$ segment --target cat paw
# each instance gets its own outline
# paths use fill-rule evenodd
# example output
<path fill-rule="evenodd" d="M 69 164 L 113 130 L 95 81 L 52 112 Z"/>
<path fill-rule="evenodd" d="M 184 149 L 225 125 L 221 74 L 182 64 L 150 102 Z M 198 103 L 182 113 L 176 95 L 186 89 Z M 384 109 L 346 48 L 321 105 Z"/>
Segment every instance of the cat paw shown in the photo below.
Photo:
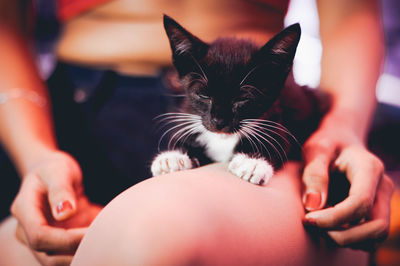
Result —
<path fill-rule="evenodd" d="M 183 153 L 180 151 L 167 151 L 159 154 L 153 161 L 151 167 L 151 171 L 154 176 L 165 174 L 177 171 L 185 170 L 193 168 L 192 162 L 190 158 L 187 154 Z"/>
<path fill-rule="evenodd" d="M 228 166 L 228 170 L 235 175 L 240 178 L 247 181 L 252 183 L 261 185 L 262 184 L 266 184 L 274 174 L 274 171 L 272 166 L 269 162 L 262 158 L 252 158 L 247 155 L 242 153 L 237 153 L 239 154 L 235 154 Z"/>

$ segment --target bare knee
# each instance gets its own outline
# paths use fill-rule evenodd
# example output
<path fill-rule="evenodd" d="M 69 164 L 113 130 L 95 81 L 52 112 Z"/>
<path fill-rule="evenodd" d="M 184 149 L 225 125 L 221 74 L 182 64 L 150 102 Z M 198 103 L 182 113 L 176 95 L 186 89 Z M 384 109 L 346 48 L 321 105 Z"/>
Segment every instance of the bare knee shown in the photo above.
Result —
<path fill-rule="evenodd" d="M 76 254 L 73 264 L 80 265 L 98 264 L 131 265 L 185 265 L 192 264 L 196 261 L 201 261 L 204 253 L 204 248 L 213 245 L 211 240 L 216 230 L 216 224 L 205 210 L 206 206 L 200 201 L 198 196 L 186 190 L 181 190 L 182 186 L 173 180 L 167 184 L 158 184 L 158 182 L 148 185 L 140 185 L 121 195 L 103 210 L 93 224 L 83 240 L 81 245 Z"/>
<path fill-rule="evenodd" d="M 101 254 L 103 263 L 107 257 L 114 264 L 124 258 L 121 263 L 146 265 L 159 264 L 168 264 L 181 265 L 197 263 L 202 264 L 233 264 L 239 261 L 250 263 L 260 262 L 266 259 L 270 261 L 277 257 L 273 250 L 266 248 L 269 244 L 282 242 L 281 234 L 292 230 L 291 237 L 296 243 L 306 242 L 306 237 L 302 229 L 301 220 L 302 207 L 298 200 L 286 195 L 294 195 L 286 190 L 278 193 L 270 193 L 274 186 L 273 181 L 268 188 L 252 185 L 237 179 L 224 170 L 214 169 L 205 169 L 154 178 L 136 186 L 121 195 L 105 208 L 91 227 L 78 250 L 75 261 L 83 261 L 82 258 L 89 258 L 86 262 L 90 262 Z M 107 254 L 111 245 L 114 253 Z M 101 243 L 102 239 L 106 239 L 108 243 Z M 285 209 L 279 209 L 281 204 Z"/>
<path fill-rule="evenodd" d="M 308 265 L 315 263 L 315 257 L 319 250 L 312 242 L 304 230 L 301 220 L 304 213 L 300 198 L 300 185 L 297 167 L 287 168 L 278 173 L 266 187 L 257 186 L 241 181 L 224 170 L 225 169 L 207 168 L 154 178 L 133 187 L 116 198 L 98 216 L 84 238 L 74 260 L 75 265 L 186 265 L 190 264 L 213 265 L 235 265 L 239 264 L 260 265 L 278 265 L 285 264 Z"/>

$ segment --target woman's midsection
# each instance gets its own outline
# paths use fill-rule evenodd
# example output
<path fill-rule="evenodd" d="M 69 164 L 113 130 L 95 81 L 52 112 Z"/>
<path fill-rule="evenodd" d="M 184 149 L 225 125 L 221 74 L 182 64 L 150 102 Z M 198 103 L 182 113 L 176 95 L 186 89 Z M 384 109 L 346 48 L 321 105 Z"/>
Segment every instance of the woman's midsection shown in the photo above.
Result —
<path fill-rule="evenodd" d="M 100 6 L 66 23 L 58 47 L 57 52 L 60 59 L 65 61 L 114 69 L 118 71 L 136 74 L 149 74 L 154 73 L 164 66 L 170 65 L 171 59 L 169 44 L 162 25 L 162 13 L 168 14 L 175 19 L 191 32 L 203 40 L 209 42 L 221 36 L 234 36 L 253 39 L 261 45 L 268 40 L 271 36 L 282 28 L 284 13 L 263 4 L 255 4 L 249 1 L 237 0 L 212 0 L 194 1 L 172 0 L 152 0 L 148 1 L 130 0 L 116 0 Z"/>

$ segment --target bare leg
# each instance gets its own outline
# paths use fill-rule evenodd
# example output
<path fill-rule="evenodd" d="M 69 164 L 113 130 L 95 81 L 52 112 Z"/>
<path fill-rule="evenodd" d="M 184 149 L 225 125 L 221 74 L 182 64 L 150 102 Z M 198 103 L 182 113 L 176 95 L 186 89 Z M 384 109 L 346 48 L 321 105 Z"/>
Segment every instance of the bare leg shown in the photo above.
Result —
<path fill-rule="evenodd" d="M 288 163 L 285 168 L 276 174 L 267 185 L 261 187 L 240 180 L 226 171 L 226 165 L 213 165 L 183 172 L 176 173 L 149 179 L 127 190 L 112 201 L 97 217 L 84 238 L 74 258 L 73 265 L 183 265 L 194 264 L 219 265 L 366 265 L 368 257 L 367 253 L 345 249 L 333 249 L 329 250 L 322 245 L 314 242 L 304 228 L 301 221 L 304 211 L 300 199 L 300 189 L 299 166 L 294 163 Z"/>

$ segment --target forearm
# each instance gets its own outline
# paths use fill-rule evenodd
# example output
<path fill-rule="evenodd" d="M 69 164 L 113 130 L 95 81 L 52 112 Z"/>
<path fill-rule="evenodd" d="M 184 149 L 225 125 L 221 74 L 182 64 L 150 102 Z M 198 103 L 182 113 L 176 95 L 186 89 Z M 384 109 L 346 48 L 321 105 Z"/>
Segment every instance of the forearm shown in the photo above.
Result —
<path fill-rule="evenodd" d="M 56 144 L 53 127 L 47 90 L 37 73 L 32 57 L 28 50 L 26 42 L 18 33 L 9 28 L 4 27 L 0 27 L 0 48 L 2 60 L 0 62 L 0 92 L 3 96 L 3 101 L 0 105 L 0 138 L 1 142 L 11 157 L 22 177 L 26 171 L 35 161 L 39 157 L 56 148 Z M 35 95 L 40 102 L 31 99 L 26 95 Z M 22 96 L 17 97 L 9 97 L 16 92 Z"/>
<path fill-rule="evenodd" d="M 354 131 L 361 141 L 365 141 L 366 135 L 372 115 L 374 111 L 376 101 L 375 90 L 377 81 L 379 77 L 382 65 L 383 53 L 383 38 L 378 10 L 373 1 L 367 1 L 366 6 L 353 6 L 349 7 L 349 14 L 339 14 L 335 18 L 321 19 L 321 37 L 323 46 L 322 63 L 321 88 L 328 92 L 332 97 L 332 108 L 330 114 L 341 117 Z M 321 17 L 327 15 L 323 13 L 328 11 L 325 5 L 320 12 Z M 335 8 L 328 8 L 331 10 Z"/>

